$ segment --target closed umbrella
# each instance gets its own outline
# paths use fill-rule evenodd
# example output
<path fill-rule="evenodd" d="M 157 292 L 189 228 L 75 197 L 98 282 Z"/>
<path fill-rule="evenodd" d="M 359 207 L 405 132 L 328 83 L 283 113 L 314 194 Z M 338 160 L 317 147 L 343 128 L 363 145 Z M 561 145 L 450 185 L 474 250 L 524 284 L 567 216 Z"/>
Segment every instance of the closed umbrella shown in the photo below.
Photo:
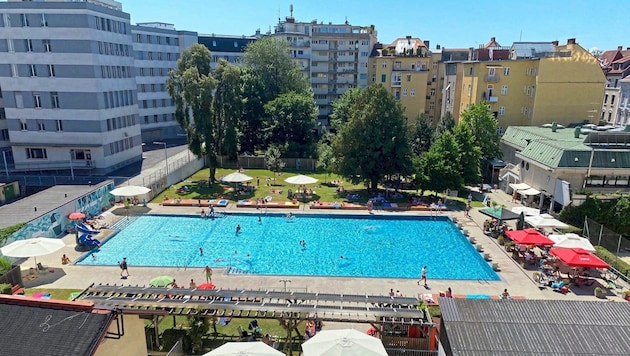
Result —
<path fill-rule="evenodd" d="M 197 289 L 202 290 L 211 290 L 216 288 L 216 286 L 214 284 L 210 283 L 204 283 L 197 286 Z"/>
<path fill-rule="evenodd" d="M 0 252 L 5 256 L 12 257 L 34 257 L 36 266 L 37 266 L 36 257 L 49 254 L 57 251 L 66 246 L 62 240 L 42 237 L 37 237 L 35 238 L 25 239 L 16 241 L 4 247 L 0 248 Z"/>
<path fill-rule="evenodd" d="M 128 197 L 143 195 L 151 191 L 151 189 L 145 187 L 139 186 L 123 186 L 110 191 L 110 195 L 111 194 L 115 196 Z"/>
<path fill-rule="evenodd" d="M 387 356 L 388 355 L 380 339 L 352 329 L 342 329 L 338 330 L 323 330 L 301 345 L 305 356 Z"/>
<path fill-rule="evenodd" d="M 313 184 L 319 181 L 318 180 L 318 179 L 308 176 L 304 175 L 298 175 L 290 177 L 289 177 L 284 181 L 290 184 L 300 185 Z"/>
<path fill-rule="evenodd" d="M 282 356 L 285 354 L 275 349 L 262 342 L 258 341 L 259 342 L 229 342 L 208 353 L 207 353 L 202 356 Z"/>
<path fill-rule="evenodd" d="M 85 218 L 86 217 L 85 214 L 84 214 L 80 212 L 74 212 L 70 214 L 69 217 L 70 220 L 80 220 Z"/>
<path fill-rule="evenodd" d="M 173 283 L 174 279 L 173 277 L 164 275 L 165 276 L 159 276 L 154 278 L 149 282 L 150 286 L 155 287 L 165 287 Z"/>

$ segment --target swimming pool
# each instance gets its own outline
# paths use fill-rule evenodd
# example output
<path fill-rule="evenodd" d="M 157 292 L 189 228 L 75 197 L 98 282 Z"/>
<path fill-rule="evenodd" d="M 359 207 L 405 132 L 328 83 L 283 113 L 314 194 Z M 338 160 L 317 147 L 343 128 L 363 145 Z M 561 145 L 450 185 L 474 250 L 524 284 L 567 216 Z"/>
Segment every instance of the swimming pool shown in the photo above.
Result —
<path fill-rule="evenodd" d="M 258 223 L 259 215 L 234 213 L 215 219 L 204 219 L 194 216 L 141 216 L 106 242 L 94 258 L 88 257 L 77 263 L 81 265 L 115 265 L 124 257 L 134 266 L 205 267 L 235 267 L 245 272 L 264 275 L 341 276 L 352 277 L 418 278 L 422 266 L 427 265 L 429 279 L 498 280 L 498 276 L 451 221 L 445 217 L 358 216 L 300 215 L 288 220 L 283 214 L 264 214 Z M 234 233 L 238 224 L 243 228 L 239 234 Z M 198 250 L 203 247 L 203 257 Z"/>

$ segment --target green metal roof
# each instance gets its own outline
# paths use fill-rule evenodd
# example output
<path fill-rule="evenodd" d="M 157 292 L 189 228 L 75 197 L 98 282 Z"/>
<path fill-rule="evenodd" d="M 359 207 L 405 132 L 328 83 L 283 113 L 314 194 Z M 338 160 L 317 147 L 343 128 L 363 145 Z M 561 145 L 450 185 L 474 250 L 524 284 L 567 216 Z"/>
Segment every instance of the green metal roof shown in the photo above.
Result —
<path fill-rule="evenodd" d="M 580 138 L 574 138 L 575 129 L 562 128 L 564 129 L 559 128 L 554 132 L 549 128 L 530 126 L 509 126 L 502 137 L 502 141 L 503 141 L 519 148 L 524 148 L 529 143 L 526 141 L 541 140 L 567 140 L 582 143 L 587 135 L 585 134 L 580 134 Z"/>

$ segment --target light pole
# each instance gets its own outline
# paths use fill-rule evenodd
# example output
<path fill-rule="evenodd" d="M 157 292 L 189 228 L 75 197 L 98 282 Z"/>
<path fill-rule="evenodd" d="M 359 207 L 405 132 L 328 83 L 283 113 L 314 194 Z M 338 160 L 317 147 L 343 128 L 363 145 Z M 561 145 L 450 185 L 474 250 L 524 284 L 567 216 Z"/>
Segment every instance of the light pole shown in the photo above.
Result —
<path fill-rule="evenodd" d="M 168 177 L 169 172 L 168 163 L 167 142 L 154 141 L 153 144 L 159 145 L 163 145 L 164 147 L 165 158 L 166 168 L 166 176 Z"/>

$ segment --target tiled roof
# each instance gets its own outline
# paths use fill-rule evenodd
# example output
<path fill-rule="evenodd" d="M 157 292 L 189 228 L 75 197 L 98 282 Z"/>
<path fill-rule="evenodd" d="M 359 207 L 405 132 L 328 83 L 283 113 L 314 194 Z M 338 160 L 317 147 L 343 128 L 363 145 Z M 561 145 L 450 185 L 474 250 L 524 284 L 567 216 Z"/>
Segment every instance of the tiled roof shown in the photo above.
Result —
<path fill-rule="evenodd" d="M 484 45 L 484 48 L 497 47 L 501 47 L 499 43 L 497 42 L 495 37 L 491 37 L 490 41 Z"/>
<path fill-rule="evenodd" d="M 483 356 L 498 355 L 630 355 L 630 303 L 610 303 L 590 301 L 544 300 L 494 300 L 447 298 L 440 298 L 439 302 L 442 315 L 442 325 L 448 338 L 446 354 Z"/>
<path fill-rule="evenodd" d="M 79 307 L 72 307 L 68 302 L 44 301 L 39 301 L 26 297 L 15 299 L 19 297 L 2 296 L 0 302 L 0 353 L 4 355 L 42 355 L 77 356 L 92 355 L 108 328 L 112 317 L 111 312 L 103 313 L 95 312 L 91 308 Z"/>
<path fill-rule="evenodd" d="M 255 37 L 243 36 L 239 37 L 235 36 L 207 35 L 198 35 L 198 43 L 199 43 L 205 46 L 212 52 L 244 52 L 247 45 L 257 39 Z"/>
<path fill-rule="evenodd" d="M 616 50 L 612 50 L 604 51 L 604 52 L 600 54 L 599 58 L 602 65 L 606 66 L 610 65 L 615 61 L 621 58 L 626 56 L 630 56 L 630 50 L 624 50 L 614 49 Z"/>

